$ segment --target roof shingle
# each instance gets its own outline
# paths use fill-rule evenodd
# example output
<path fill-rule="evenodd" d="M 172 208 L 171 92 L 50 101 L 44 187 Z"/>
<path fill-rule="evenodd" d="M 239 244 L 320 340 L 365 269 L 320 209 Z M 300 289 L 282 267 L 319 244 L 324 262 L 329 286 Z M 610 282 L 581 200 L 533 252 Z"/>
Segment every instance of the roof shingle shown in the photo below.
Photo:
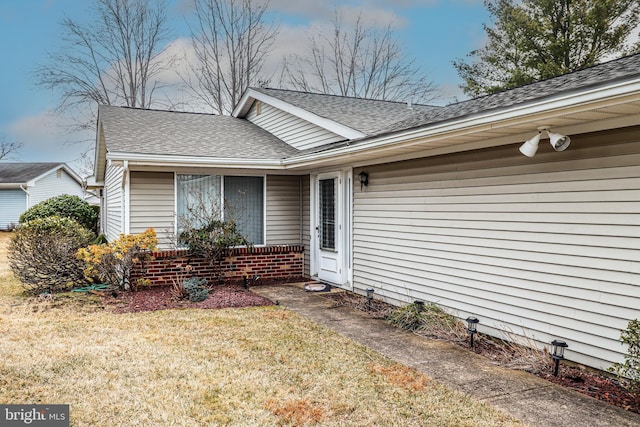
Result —
<path fill-rule="evenodd" d="M 23 162 L 17 163 L 8 163 L 0 162 L 0 184 L 24 184 L 33 179 L 64 164 L 59 162 L 55 163 L 47 162 L 27 163 Z"/>
<path fill-rule="evenodd" d="M 241 120 L 228 116 L 140 109 L 124 107 L 99 106 L 99 117 L 103 127 L 108 151 L 161 155 L 186 156 L 197 156 L 219 158 L 254 159 L 280 159 L 296 154 L 297 150 L 255 125 L 245 120 Z"/>

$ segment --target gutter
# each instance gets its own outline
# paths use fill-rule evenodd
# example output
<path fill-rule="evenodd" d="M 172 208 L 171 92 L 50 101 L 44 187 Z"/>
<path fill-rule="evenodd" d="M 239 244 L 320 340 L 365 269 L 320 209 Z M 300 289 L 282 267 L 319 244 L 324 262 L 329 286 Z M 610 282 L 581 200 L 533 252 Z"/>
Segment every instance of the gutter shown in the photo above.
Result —
<path fill-rule="evenodd" d="M 364 151 L 394 147 L 410 146 L 417 143 L 432 142 L 456 136 L 462 136 L 506 127 L 516 124 L 527 123 L 533 120 L 547 122 L 555 116 L 576 112 L 588 111 L 622 103 L 626 100 L 640 101 L 640 81 L 620 83 L 602 88 L 598 88 L 585 92 L 569 94 L 562 97 L 544 100 L 478 115 L 465 116 L 461 118 L 446 119 L 441 122 L 370 138 L 350 141 L 350 145 L 318 153 L 313 153 L 290 157 L 284 160 L 284 166 L 305 166 L 321 160 L 335 159 L 344 156 L 350 156 Z"/>
<path fill-rule="evenodd" d="M 26 205 L 25 209 L 29 209 L 30 205 L 30 194 L 27 188 L 25 188 L 22 184 L 18 187 L 26 193 Z"/>

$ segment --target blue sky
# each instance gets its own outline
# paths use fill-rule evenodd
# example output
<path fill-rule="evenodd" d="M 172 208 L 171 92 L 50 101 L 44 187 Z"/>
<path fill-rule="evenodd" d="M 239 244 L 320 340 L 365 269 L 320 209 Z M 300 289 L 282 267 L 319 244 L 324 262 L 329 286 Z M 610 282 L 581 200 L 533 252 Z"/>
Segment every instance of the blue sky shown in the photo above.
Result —
<path fill-rule="evenodd" d="M 92 22 L 87 0 L 0 0 L 0 49 L 3 59 L 0 68 L 0 136 L 3 140 L 20 142 L 25 145 L 11 160 L 24 161 L 65 161 L 73 166 L 81 151 L 86 150 L 87 144 L 74 144 L 70 141 L 91 140 L 92 133 L 69 133 L 64 124 L 70 120 L 53 113 L 57 102 L 56 94 L 36 87 L 33 72 L 37 64 L 46 63 L 47 52 L 54 51 L 59 44 L 61 32 L 60 21 L 66 16 L 81 22 Z M 439 103 L 448 103 L 455 97 L 464 98 L 459 89 L 460 79 L 450 61 L 463 57 L 471 50 L 481 46 L 484 40 L 482 24 L 488 22 L 489 16 L 480 0 L 354 0 L 330 2 L 326 0 L 271 0 L 272 15 L 279 21 L 281 38 L 277 47 L 278 52 L 294 51 L 300 45 L 299 40 L 309 35 L 309 25 L 327 22 L 336 7 L 353 14 L 361 13 L 380 24 L 389 23 L 394 27 L 396 36 L 404 45 L 407 55 L 415 60 L 441 89 L 442 95 Z M 185 39 L 188 35 L 183 11 L 188 10 L 188 0 L 169 0 L 169 23 L 175 39 Z"/>

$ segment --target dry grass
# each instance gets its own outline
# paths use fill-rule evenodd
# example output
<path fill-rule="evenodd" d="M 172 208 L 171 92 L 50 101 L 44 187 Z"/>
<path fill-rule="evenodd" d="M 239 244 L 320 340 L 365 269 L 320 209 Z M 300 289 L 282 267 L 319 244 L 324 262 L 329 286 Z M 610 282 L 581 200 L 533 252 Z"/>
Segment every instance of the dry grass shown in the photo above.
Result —
<path fill-rule="evenodd" d="M 118 315 L 105 310 L 93 300 L 57 297 L 53 301 L 24 297 L 6 265 L 6 233 L 0 236 L 0 403 L 70 403 L 72 425 L 149 426 L 173 425 L 180 426 L 225 425 L 241 426 L 304 425 L 340 426 L 351 425 L 376 426 L 473 426 L 520 425 L 505 414 L 444 387 L 413 370 L 394 363 L 374 352 L 280 307 L 215 310 L 171 310 Z"/>

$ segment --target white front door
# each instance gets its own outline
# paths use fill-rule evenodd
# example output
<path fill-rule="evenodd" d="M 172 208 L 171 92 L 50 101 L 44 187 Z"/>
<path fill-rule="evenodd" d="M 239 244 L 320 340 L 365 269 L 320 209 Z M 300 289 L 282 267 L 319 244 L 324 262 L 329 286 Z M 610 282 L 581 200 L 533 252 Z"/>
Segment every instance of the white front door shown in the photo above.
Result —
<path fill-rule="evenodd" d="M 319 174 L 315 181 L 315 256 L 315 269 L 319 280 L 342 286 L 346 284 L 348 275 L 348 267 L 347 250 L 349 246 L 348 220 L 349 200 L 347 183 L 349 176 L 344 172 L 338 171 L 336 172 Z"/>

